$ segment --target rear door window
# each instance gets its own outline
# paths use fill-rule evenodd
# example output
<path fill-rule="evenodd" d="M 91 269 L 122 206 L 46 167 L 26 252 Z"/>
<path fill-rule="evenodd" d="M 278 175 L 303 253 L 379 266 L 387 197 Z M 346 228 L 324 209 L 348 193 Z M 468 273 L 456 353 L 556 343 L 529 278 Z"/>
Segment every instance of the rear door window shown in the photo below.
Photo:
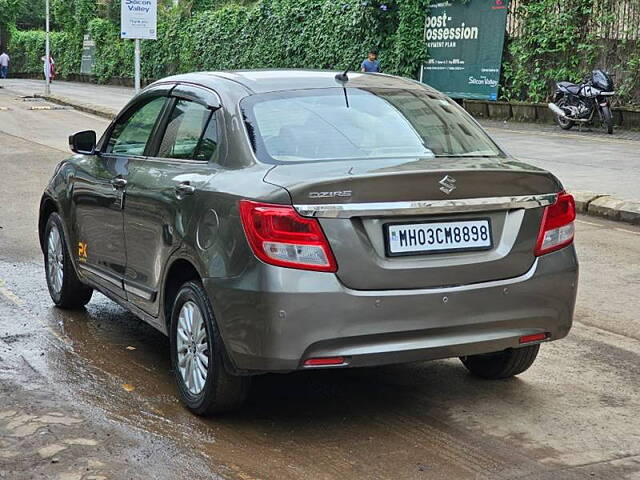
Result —
<path fill-rule="evenodd" d="M 118 120 L 112 132 L 107 145 L 106 153 L 110 153 L 118 155 L 135 156 L 142 156 L 150 137 L 159 115 L 166 101 L 166 97 L 157 97 L 129 112 Z"/>
<path fill-rule="evenodd" d="M 218 143 L 218 136 L 216 116 L 214 111 L 196 102 L 181 99 L 176 101 L 168 121 L 164 134 L 162 138 L 157 156 L 161 158 L 208 161 L 212 158 L 216 151 Z"/>

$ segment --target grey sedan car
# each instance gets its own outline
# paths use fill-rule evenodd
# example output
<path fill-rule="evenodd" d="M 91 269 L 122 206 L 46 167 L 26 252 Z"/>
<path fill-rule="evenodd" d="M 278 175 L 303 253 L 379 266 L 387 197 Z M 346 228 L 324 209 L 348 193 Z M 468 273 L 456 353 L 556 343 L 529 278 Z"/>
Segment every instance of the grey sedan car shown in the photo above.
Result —
<path fill-rule="evenodd" d="M 41 199 L 39 226 L 49 292 L 55 304 L 63 308 L 83 307 L 96 289 L 169 336 L 173 367 L 181 400 L 196 414 L 210 414 L 239 407 L 245 398 L 252 375 L 269 372 L 358 367 L 456 357 L 475 375 L 493 380 L 523 373 L 534 361 L 541 343 L 564 338 L 571 328 L 579 269 L 573 244 L 575 202 L 553 175 L 508 156 L 454 101 L 418 82 L 386 75 L 286 70 L 198 73 L 170 77 L 154 83 L 134 97 L 98 140 L 94 131 L 80 132 L 69 139 L 75 155 L 59 164 Z"/>

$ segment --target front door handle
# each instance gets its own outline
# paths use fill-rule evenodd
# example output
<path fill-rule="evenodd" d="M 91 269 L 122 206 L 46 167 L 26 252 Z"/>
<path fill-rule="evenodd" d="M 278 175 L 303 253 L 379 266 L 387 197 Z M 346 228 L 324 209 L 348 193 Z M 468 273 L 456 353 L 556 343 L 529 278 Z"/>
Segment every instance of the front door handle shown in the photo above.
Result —
<path fill-rule="evenodd" d="M 183 198 L 188 195 L 192 195 L 196 190 L 196 188 L 187 181 L 188 182 L 183 182 L 175 186 L 175 192 L 177 197 L 179 198 Z"/>
<path fill-rule="evenodd" d="M 125 188 L 127 184 L 127 180 L 121 177 L 114 177 L 110 182 L 113 186 L 113 187 L 117 189 L 121 189 Z"/>

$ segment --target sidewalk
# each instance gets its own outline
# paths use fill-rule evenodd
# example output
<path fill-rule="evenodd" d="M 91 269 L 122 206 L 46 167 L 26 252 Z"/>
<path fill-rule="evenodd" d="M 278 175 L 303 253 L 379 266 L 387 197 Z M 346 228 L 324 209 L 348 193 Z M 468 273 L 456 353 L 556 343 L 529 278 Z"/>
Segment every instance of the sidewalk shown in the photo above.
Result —
<path fill-rule="evenodd" d="M 545 125 L 485 120 L 480 122 L 498 143 L 517 158 L 525 162 L 550 171 L 560 179 L 568 190 L 575 194 L 579 211 L 613 219 L 640 223 L 640 132 L 618 130 L 612 135 L 607 135 L 596 127 L 589 129 L 564 131 L 553 125 Z M 52 86 L 50 101 L 72 106 L 77 109 L 111 119 L 133 96 L 132 88 L 57 81 Z M 36 80 L 10 79 L 0 82 L 6 90 L 19 95 L 42 95 L 45 82 Z"/>
<path fill-rule="evenodd" d="M 126 87 L 108 86 L 74 82 L 54 81 L 51 85 L 51 93 L 55 96 L 68 98 L 79 104 L 83 104 L 92 105 L 100 109 L 107 109 L 117 112 L 123 108 L 126 104 L 134 95 L 134 89 Z M 40 95 L 44 94 L 44 80 L 20 79 L 7 79 L 5 80 L 0 80 L 0 86 L 17 94 L 25 96 Z"/>

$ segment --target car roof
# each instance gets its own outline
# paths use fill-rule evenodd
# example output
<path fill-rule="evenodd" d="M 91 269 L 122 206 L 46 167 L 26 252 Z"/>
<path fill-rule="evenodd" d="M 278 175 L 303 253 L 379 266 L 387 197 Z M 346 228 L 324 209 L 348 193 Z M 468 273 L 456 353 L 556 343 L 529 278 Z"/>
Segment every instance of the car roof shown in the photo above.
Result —
<path fill-rule="evenodd" d="M 200 72 L 173 76 L 160 81 L 190 82 L 212 88 L 222 79 L 243 87 L 251 93 L 263 93 L 288 90 L 340 87 L 344 85 L 348 87 L 421 89 L 425 88 L 433 93 L 438 93 L 429 87 L 409 79 L 383 74 L 348 72 L 349 82 L 341 82 L 335 79 L 337 71 L 289 69 L 277 69 L 275 70 L 242 70 L 211 72 Z"/>

